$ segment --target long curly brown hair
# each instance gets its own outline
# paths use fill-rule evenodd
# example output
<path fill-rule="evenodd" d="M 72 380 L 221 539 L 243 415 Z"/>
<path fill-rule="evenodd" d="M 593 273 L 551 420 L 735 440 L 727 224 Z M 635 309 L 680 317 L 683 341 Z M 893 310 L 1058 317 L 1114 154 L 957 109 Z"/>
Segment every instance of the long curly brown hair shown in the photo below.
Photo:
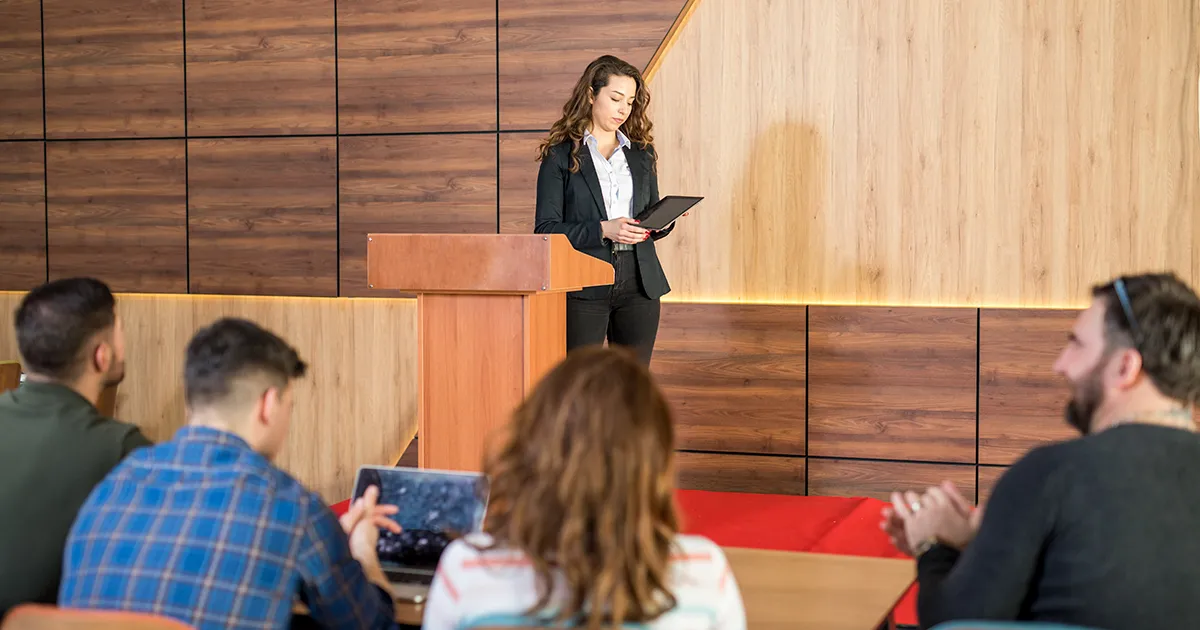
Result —
<path fill-rule="evenodd" d="M 652 123 L 648 114 L 650 96 L 641 73 L 636 67 L 615 56 L 604 55 L 591 62 L 577 82 L 570 97 L 564 105 L 562 117 L 554 123 L 547 137 L 538 148 L 538 161 L 546 158 L 551 148 L 567 140 L 572 142 L 569 171 L 573 173 L 578 172 L 580 165 L 577 153 L 582 145 L 584 135 L 592 121 L 592 99 L 605 87 L 613 76 L 631 77 L 636 82 L 636 92 L 632 109 L 629 116 L 619 128 L 633 144 L 646 151 L 651 157 L 652 162 L 656 161 L 657 155 L 653 147 Z"/>
<path fill-rule="evenodd" d="M 537 576 L 538 601 L 528 614 L 544 614 L 556 608 L 556 621 L 585 622 L 589 629 L 653 620 L 677 604 L 667 585 L 668 567 L 678 523 L 674 502 L 673 458 L 674 432 L 669 406 L 648 372 L 627 350 L 593 346 L 573 351 L 541 381 L 513 415 L 507 442 L 485 466 L 490 482 L 490 502 L 484 530 L 493 537 L 495 546 L 525 552 Z M 556 579 L 561 579 L 568 601 L 550 601 Z"/>

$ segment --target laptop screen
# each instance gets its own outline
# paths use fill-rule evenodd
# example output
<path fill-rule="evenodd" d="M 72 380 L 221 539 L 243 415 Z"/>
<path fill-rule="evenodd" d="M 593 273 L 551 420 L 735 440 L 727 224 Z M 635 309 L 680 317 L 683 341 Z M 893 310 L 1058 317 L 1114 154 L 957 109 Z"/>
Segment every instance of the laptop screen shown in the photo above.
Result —
<path fill-rule="evenodd" d="M 479 473 L 454 472 L 412 468 L 362 467 L 358 471 L 353 498 L 358 499 L 371 484 L 380 488 L 379 503 L 396 505 L 400 511 L 391 517 L 401 526 L 403 532 L 396 534 L 381 529 L 377 550 L 381 565 L 433 571 L 447 545 L 454 540 L 479 529 L 482 525 L 488 498 L 487 478 Z"/>

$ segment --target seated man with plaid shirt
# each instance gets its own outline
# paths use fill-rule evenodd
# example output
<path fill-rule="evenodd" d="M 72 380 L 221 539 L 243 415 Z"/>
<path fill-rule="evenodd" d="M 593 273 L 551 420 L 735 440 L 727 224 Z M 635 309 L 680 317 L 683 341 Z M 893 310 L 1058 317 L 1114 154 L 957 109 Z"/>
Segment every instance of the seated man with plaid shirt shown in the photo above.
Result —
<path fill-rule="evenodd" d="M 293 407 L 292 382 L 304 375 L 307 366 L 284 340 L 248 321 L 225 318 L 198 332 L 187 346 L 185 388 L 189 423 L 167 443 L 139 450 L 117 467 L 95 488 L 80 511 L 67 540 L 59 604 L 64 607 L 145 612 L 171 617 L 198 628 L 287 627 L 297 594 L 306 602 L 314 621 L 325 627 L 395 628 L 393 601 L 375 551 L 380 526 L 399 531 L 388 516 L 396 507 L 374 505 L 379 490 L 373 488 L 339 521 L 318 496 L 270 463 L 286 438 Z"/>

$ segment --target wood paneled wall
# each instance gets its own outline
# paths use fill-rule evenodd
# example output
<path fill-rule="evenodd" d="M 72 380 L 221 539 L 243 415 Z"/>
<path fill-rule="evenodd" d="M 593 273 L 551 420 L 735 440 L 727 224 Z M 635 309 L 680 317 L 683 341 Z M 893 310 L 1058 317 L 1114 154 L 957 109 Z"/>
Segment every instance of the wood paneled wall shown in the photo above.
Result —
<path fill-rule="evenodd" d="M 388 295 L 367 289 L 365 281 L 365 234 L 371 231 L 492 233 L 532 229 L 535 141 L 544 136 L 587 62 L 604 53 L 616 54 L 644 68 L 689 0 L 619 0 L 596 4 L 535 0 L 269 0 L 247 3 L 196 0 L 6 0 L 0 4 L 0 245 L 16 256 L 0 266 L 0 290 L 26 290 L 48 279 L 81 274 L 97 275 L 119 291 L 324 297 Z"/>
<path fill-rule="evenodd" d="M 676 417 L 679 477 L 683 487 L 725 491 L 886 497 L 895 489 L 921 489 L 948 479 L 982 502 L 1003 470 L 1031 448 L 1075 435 L 1062 418 L 1068 387 L 1050 368 L 1066 341 L 1077 311 L 973 308 L 817 306 L 665 303 L 659 340 L 651 368 L 670 399 Z"/>
<path fill-rule="evenodd" d="M 118 311 L 126 333 L 127 377 L 117 390 L 116 417 L 139 425 L 152 441 L 167 440 L 185 421 L 182 374 L 186 344 L 196 330 L 224 316 L 246 317 L 275 332 L 293 345 L 309 365 L 309 373 L 297 384 L 293 422 L 279 464 L 330 502 L 348 497 L 358 466 L 366 464 L 389 465 L 395 463 L 416 432 L 416 301 L 412 300 L 276 298 L 118 295 Z M 12 316 L 23 294 L 0 291 L 0 360 L 18 359 Z"/>
<path fill-rule="evenodd" d="M 818 1 L 702 0 L 650 84 L 657 143 L 661 153 L 660 191 L 707 197 L 658 247 L 677 301 L 760 301 L 802 303 L 1053 307 L 1080 306 L 1090 283 L 1120 273 L 1167 269 L 1200 283 L 1200 134 L 1197 79 L 1200 69 L 1200 0 L 1161 0 L 1143 3 L 1114 0 Z"/>

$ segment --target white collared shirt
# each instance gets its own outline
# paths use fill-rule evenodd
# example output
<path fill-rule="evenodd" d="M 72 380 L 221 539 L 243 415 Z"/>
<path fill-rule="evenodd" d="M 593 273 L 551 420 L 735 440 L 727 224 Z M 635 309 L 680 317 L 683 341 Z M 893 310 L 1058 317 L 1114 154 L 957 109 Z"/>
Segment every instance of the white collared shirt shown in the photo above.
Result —
<path fill-rule="evenodd" d="M 632 146 L 629 140 L 619 129 L 617 133 L 618 147 L 610 157 L 603 156 L 598 149 L 598 140 L 589 132 L 585 132 L 584 142 L 588 146 L 601 188 L 607 218 L 611 220 L 620 217 L 632 218 L 633 191 L 634 187 L 631 171 L 623 149 Z"/>

